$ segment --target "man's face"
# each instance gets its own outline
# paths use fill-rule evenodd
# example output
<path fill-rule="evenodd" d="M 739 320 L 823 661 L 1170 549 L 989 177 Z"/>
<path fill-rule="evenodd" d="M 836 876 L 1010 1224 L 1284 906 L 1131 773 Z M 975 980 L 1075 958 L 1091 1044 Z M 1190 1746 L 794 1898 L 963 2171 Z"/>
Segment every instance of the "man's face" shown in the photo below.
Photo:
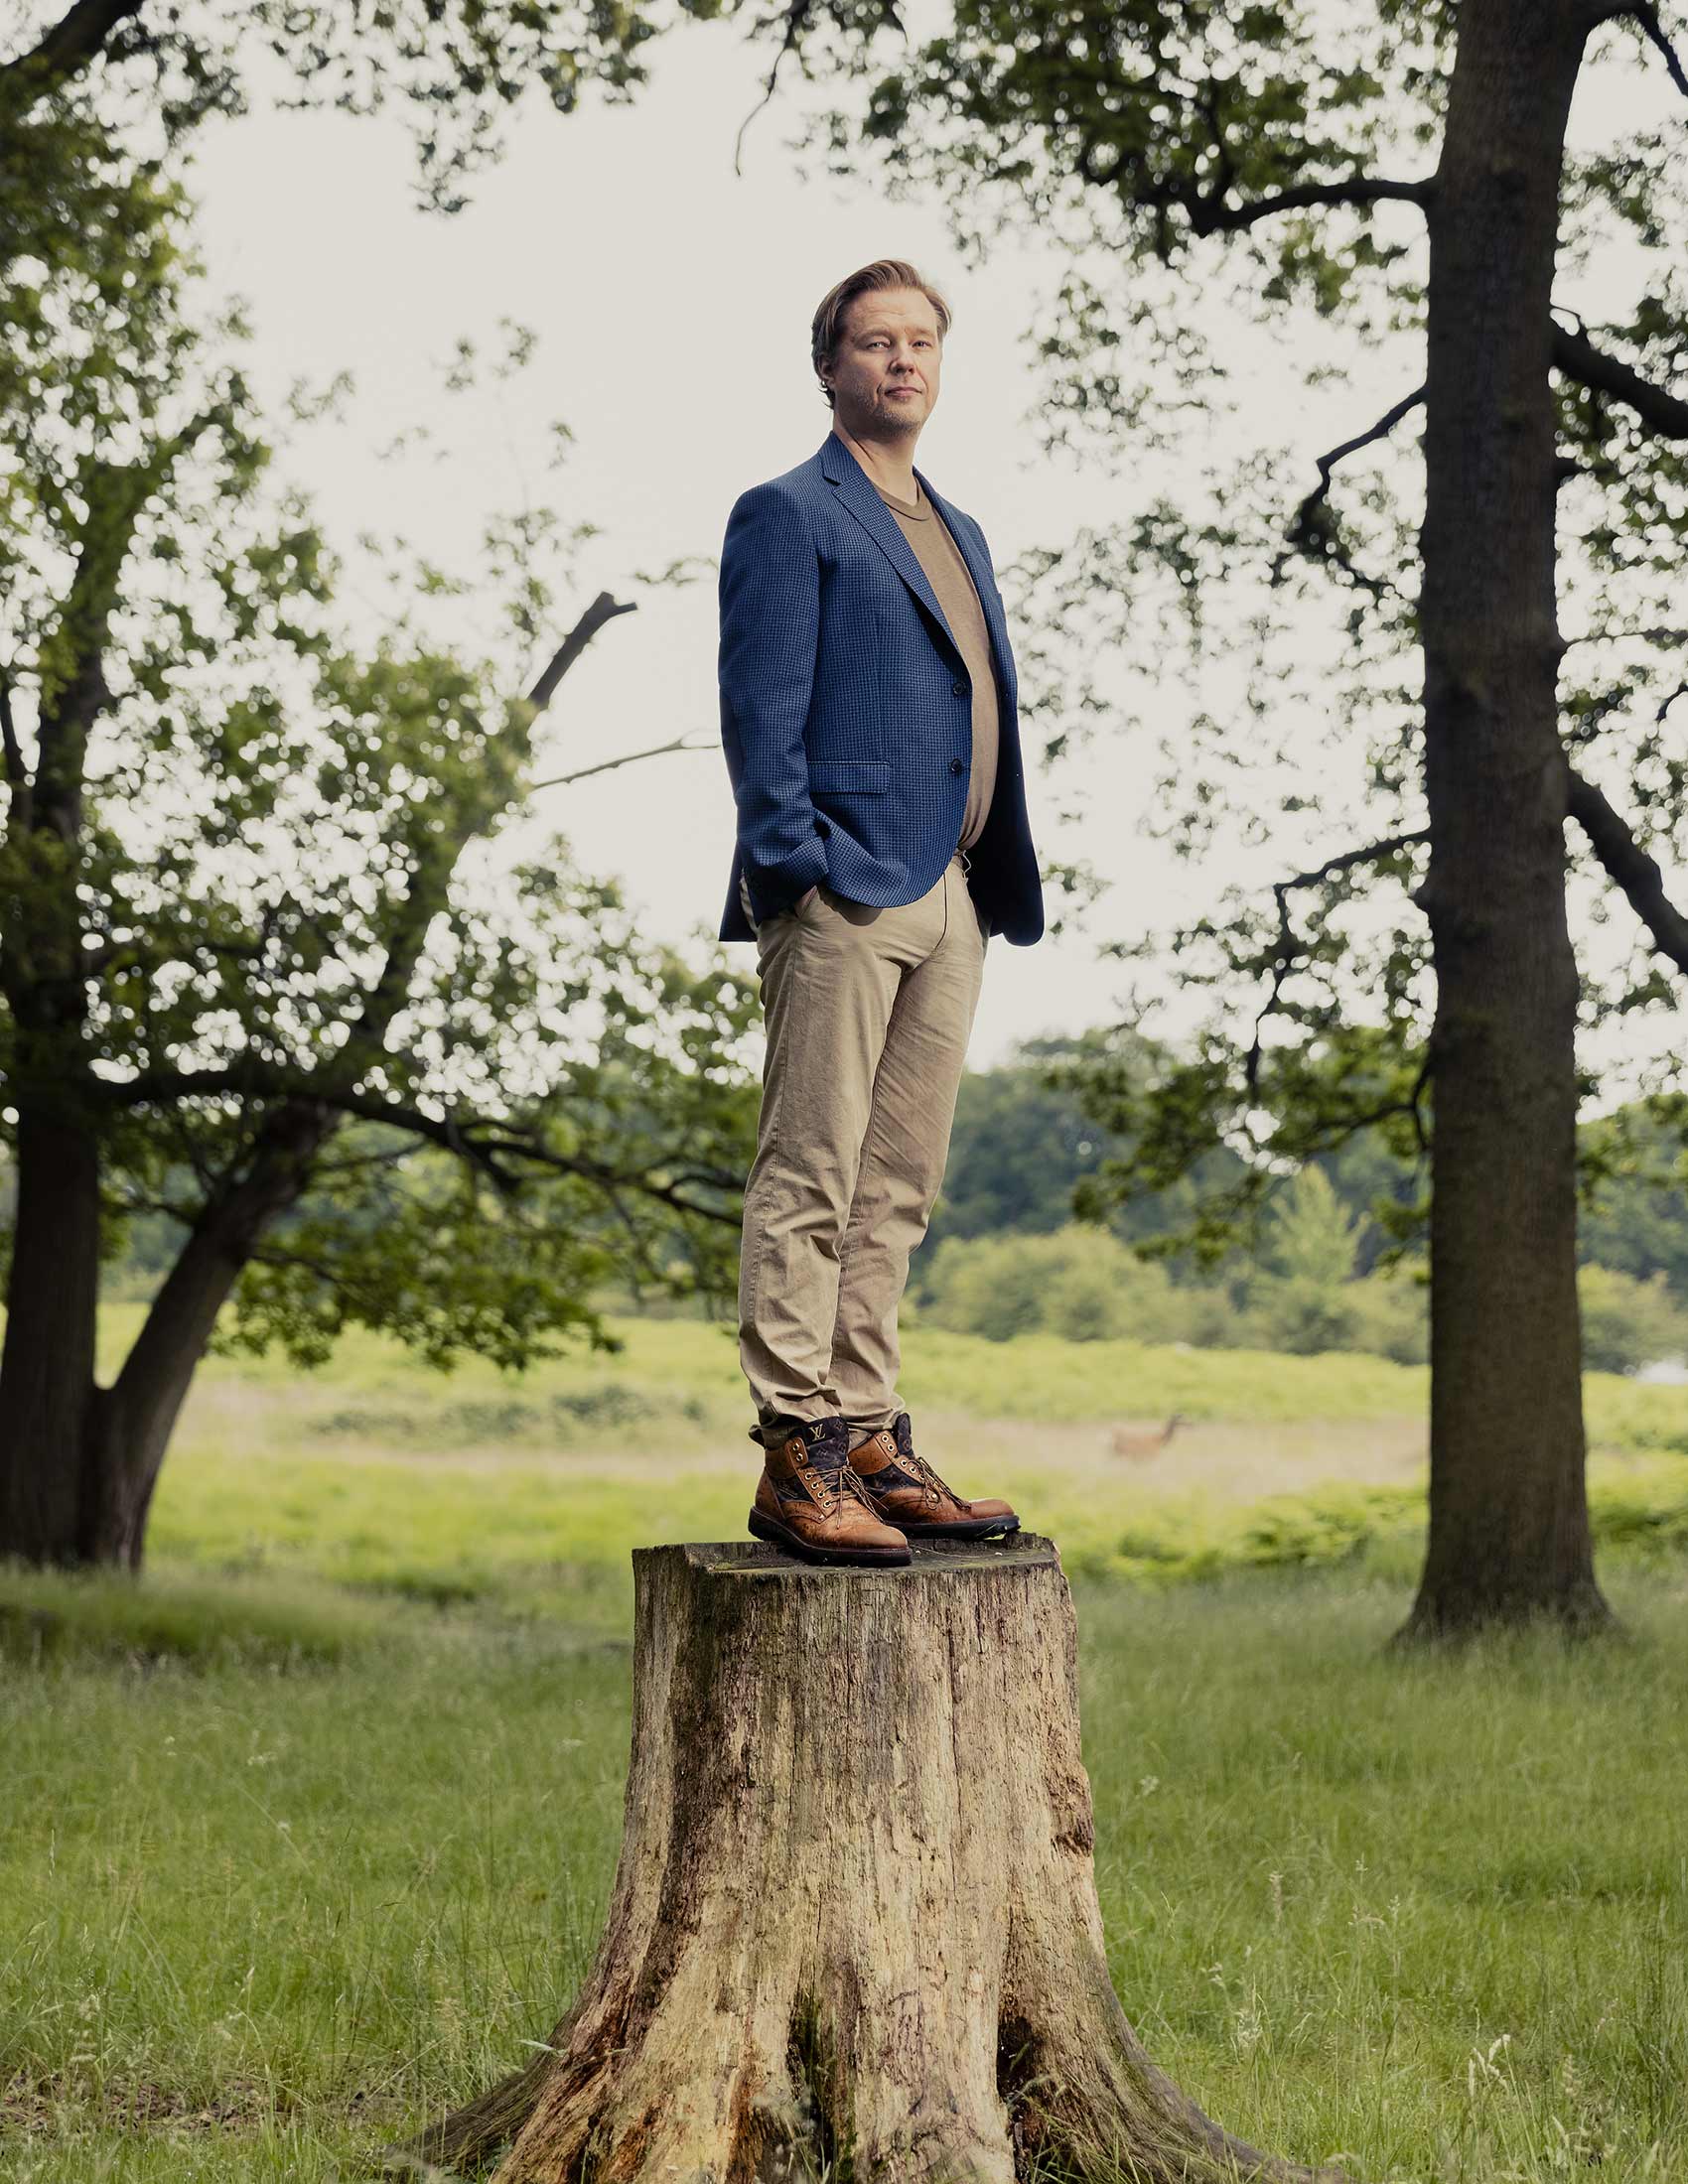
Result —
<path fill-rule="evenodd" d="M 832 359 L 821 370 L 834 389 L 837 417 L 856 437 L 885 439 L 902 434 L 916 435 L 935 405 L 939 385 L 941 342 L 935 311 L 929 299 L 919 291 L 900 289 L 868 293 L 851 299 Z"/>

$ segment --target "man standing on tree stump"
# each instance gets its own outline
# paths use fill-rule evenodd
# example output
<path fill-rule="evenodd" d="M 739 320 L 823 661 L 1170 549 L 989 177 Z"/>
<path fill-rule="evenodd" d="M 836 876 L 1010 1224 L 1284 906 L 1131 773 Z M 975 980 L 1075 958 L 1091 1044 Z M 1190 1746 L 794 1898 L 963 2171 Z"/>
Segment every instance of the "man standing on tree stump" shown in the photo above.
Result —
<path fill-rule="evenodd" d="M 983 531 L 914 469 L 914 447 L 936 402 L 948 307 L 908 262 L 884 259 L 859 270 L 828 293 L 813 318 L 810 355 L 834 423 L 814 457 L 740 495 L 730 514 L 721 562 L 719 665 L 723 743 L 737 805 L 737 844 L 720 939 L 756 941 L 768 1038 L 758 1148 L 746 1186 L 739 1297 L 741 1353 L 766 1456 L 750 1530 L 812 1562 L 907 1563 L 912 1538 L 986 1538 L 1018 1527 L 1009 1503 L 958 1497 L 914 1448 L 911 1420 L 897 1393 L 899 1300 L 943 1175 L 957 1093 L 991 933 L 1028 946 L 1044 932 L 1041 880 L 1027 815 L 1009 633 Z"/>

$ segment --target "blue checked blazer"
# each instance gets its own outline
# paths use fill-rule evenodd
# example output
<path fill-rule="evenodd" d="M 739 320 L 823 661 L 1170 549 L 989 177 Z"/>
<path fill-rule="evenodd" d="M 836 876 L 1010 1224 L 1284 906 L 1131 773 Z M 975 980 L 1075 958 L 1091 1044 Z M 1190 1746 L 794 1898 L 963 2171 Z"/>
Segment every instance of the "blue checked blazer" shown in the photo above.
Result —
<path fill-rule="evenodd" d="M 805 463 L 741 494 L 730 512 L 720 567 L 719 681 L 723 745 L 737 807 L 737 842 L 719 939 L 754 939 L 738 890 L 742 873 L 758 921 L 791 904 L 818 882 L 863 904 L 886 906 L 916 900 L 932 887 L 958 848 L 971 761 L 971 687 L 965 663 L 915 555 L 847 443 L 831 430 Z M 997 683 L 1000 735 L 996 781 L 986 826 L 969 856 L 969 885 L 988 930 L 1019 946 L 1035 942 L 1045 929 L 1040 870 L 1028 822 L 1017 715 L 1017 683 L 1004 611 L 983 532 L 914 472 L 957 543 L 983 604 Z"/>

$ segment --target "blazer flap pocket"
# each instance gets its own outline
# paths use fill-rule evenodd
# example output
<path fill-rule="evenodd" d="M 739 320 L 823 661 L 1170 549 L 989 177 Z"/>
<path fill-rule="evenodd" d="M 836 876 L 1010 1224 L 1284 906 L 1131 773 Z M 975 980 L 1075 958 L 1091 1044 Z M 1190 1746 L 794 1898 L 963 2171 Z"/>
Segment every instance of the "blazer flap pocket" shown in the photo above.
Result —
<path fill-rule="evenodd" d="M 807 766 L 810 790 L 833 793 L 867 793 L 888 791 L 890 783 L 891 766 L 889 759 L 845 760 L 841 759 L 811 760 Z"/>

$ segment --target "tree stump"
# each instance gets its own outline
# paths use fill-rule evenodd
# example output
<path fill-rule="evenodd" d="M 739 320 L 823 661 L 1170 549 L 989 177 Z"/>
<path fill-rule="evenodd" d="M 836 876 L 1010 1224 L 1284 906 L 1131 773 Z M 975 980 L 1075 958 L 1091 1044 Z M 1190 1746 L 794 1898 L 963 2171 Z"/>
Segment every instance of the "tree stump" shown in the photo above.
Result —
<path fill-rule="evenodd" d="M 459 2170 L 504 2148 L 492 2184 L 734 2184 L 816 2176 L 870 2184 L 1012 2184 L 1023 2178 L 1306 2178 L 1223 2133 L 1148 2059 L 1110 1987 L 1093 1876 L 1091 1799 L 1080 1753 L 1072 1601 L 1053 1543 L 1024 1533 L 997 1544 L 917 1547 L 907 1570 L 819 1570 L 755 1542 L 637 1551 L 634 1706 L 623 1847 L 607 1926 L 583 1991 L 534 2064 L 433 2126 L 400 2155 Z"/>

